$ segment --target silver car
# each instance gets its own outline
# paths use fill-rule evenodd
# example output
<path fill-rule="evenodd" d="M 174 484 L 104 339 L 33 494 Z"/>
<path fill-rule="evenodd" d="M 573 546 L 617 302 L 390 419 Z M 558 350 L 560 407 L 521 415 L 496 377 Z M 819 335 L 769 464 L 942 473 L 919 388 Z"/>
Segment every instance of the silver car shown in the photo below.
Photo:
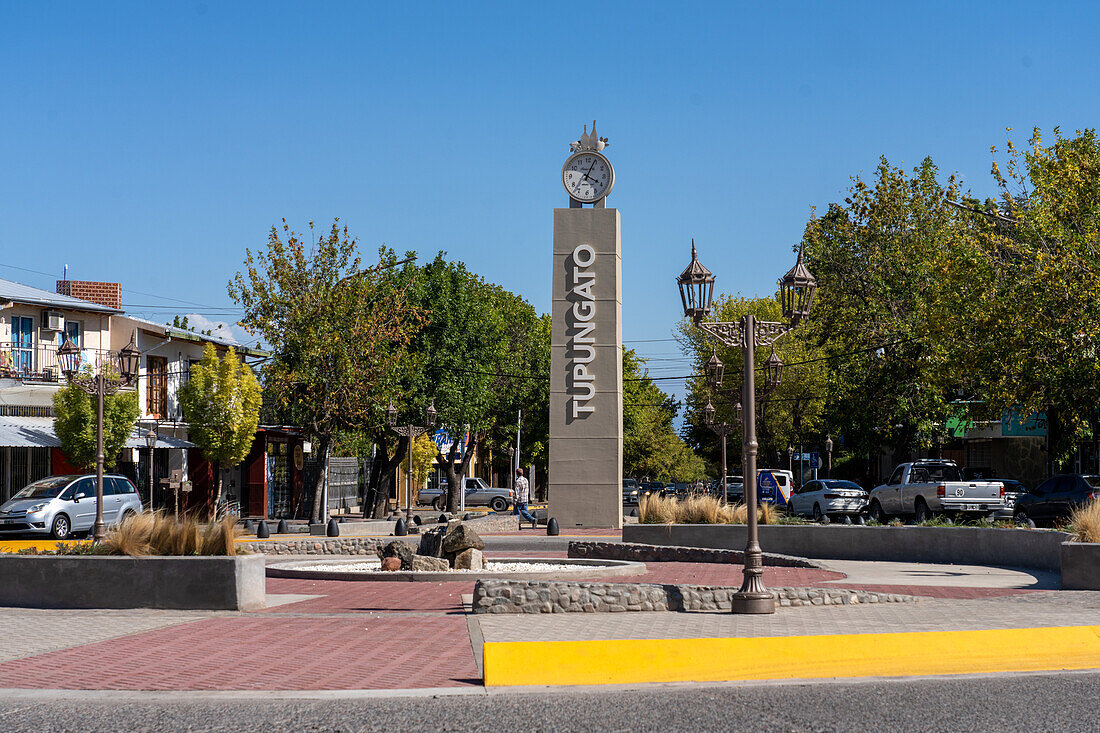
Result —
<path fill-rule="evenodd" d="M 465 478 L 465 506 L 488 506 L 493 512 L 506 512 L 514 503 L 514 492 L 510 489 L 505 489 L 490 487 L 482 478 Z M 437 510 L 441 511 L 445 508 L 446 498 L 443 493 L 446 489 L 446 483 L 440 488 L 433 489 L 427 488 L 420 490 L 417 500 L 417 504 L 429 504 Z"/>
<path fill-rule="evenodd" d="M 56 539 L 65 539 L 74 534 L 92 530 L 96 514 L 96 477 L 92 475 L 63 475 L 43 478 L 28 485 L 0 506 L 0 534 L 19 533 L 47 534 Z M 105 475 L 103 486 L 103 519 L 108 526 L 116 524 L 129 514 L 142 512 L 142 503 L 134 486 L 125 476 Z"/>

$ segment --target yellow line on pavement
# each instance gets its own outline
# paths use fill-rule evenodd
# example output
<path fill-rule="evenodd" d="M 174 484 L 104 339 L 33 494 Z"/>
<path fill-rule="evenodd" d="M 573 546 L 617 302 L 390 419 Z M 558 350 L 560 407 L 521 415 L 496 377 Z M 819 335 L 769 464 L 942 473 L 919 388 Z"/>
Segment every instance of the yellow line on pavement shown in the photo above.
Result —
<path fill-rule="evenodd" d="M 80 542 L 85 542 L 88 540 L 58 540 L 47 538 L 48 539 L 30 540 L 4 540 L 0 541 L 0 553 L 11 553 L 30 548 L 36 549 L 40 551 L 52 551 L 56 550 L 59 544 L 70 545 Z"/>
<path fill-rule="evenodd" d="M 483 649 L 485 686 L 580 685 L 884 676 L 899 676 L 1086 669 L 1100 668 L 1100 625 L 996 630 L 890 633 L 745 638 L 629 639 L 566 641 L 485 642 Z"/>

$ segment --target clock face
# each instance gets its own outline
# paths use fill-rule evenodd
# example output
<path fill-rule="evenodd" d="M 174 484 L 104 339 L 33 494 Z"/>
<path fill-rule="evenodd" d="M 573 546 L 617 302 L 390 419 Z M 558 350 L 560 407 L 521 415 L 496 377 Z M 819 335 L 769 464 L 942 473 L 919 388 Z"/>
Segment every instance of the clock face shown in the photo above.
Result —
<path fill-rule="evenodd" d="M 608 160 L 599 153 L 583 151 L 570 157 L 563 166 L 562 181 L 567 193 L 575 200 L 586 203 L 592 203 L 606 196 L 610 191 L 614 183 L 614 172 Z"/>

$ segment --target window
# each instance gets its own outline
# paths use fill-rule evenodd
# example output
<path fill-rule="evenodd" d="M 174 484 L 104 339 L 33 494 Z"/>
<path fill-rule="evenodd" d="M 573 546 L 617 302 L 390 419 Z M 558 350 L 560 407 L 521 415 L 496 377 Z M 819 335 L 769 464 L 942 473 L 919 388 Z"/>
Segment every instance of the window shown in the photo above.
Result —
<path fill-rule="evenodd" d="M 910 474 L 910 483 L 929 483 L 929 476 L 928 471 L 922 468 L 912 468 Z"/>
<path fill-rule="evenodd" d="M 895 485 L 901 483 L 904 470 L 904 467 L 900 466 L 895 470 L 888 483 L 890 485 Z"/>
<path fill-rule="evenodd" d="M 166 419 L 167 399 L 167 357 L 146 356 L 147 384 L 146 396 L 147 400 L 146 411 L 150 416 L 160 419 Z"/>
<path fill-rule="evenodd" d="M 123 478 L 112 478 L 108 479 L 105 479 L 105 495 L 107 492 L 107 484 L 110 483 L 111 487 L 110 493 L 115 495 L 132 494 L 134 493 L 134 489 L 130 482 Z"/>
<path fill-rule="evenodd" d="M 84 496 L 90 498 L 95 496 L 95 480 L 91 478 L 82 478 L 74 486 L 74 498 L 76 494 L 83 494 Z"/>
<path fill-rule="evenodd" d="M 30 317 L 13 316 L 11 328 L 12 356 L 13 370 L 25 374 L 34 373 L 34 319 Z"/>
<path fill-rule="evenodd" d="M 71 342 L 76 346 L 83 347 L 83 342 L 82 338 L 83 330 L 83 325 L 81 321 L 73 321 L 66 318 L 65 323 L 64 331 L 57 334 L 56 339 L 59 346 L 63 344 L 65 335 L 67 335 Z"/>

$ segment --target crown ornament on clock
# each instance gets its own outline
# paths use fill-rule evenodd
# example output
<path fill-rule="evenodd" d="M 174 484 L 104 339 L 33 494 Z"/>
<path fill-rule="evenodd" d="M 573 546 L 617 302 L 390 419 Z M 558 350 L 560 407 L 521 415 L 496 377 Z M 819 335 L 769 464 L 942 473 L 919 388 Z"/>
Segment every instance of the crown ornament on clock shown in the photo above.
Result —
<path fill-rule="evenodd" d="M 592 151 L 599 152 L 609 145 L 609 143 L 606 137 L 602 138 L 598 137 L 596 130 L 596 121 L 594 120 L 592 133 L 590 135 L 587 130 L 587 125 L 584 126 L 584 132 L 579 140 L 570 143 L 570 150 L 573 152 Z"/>

